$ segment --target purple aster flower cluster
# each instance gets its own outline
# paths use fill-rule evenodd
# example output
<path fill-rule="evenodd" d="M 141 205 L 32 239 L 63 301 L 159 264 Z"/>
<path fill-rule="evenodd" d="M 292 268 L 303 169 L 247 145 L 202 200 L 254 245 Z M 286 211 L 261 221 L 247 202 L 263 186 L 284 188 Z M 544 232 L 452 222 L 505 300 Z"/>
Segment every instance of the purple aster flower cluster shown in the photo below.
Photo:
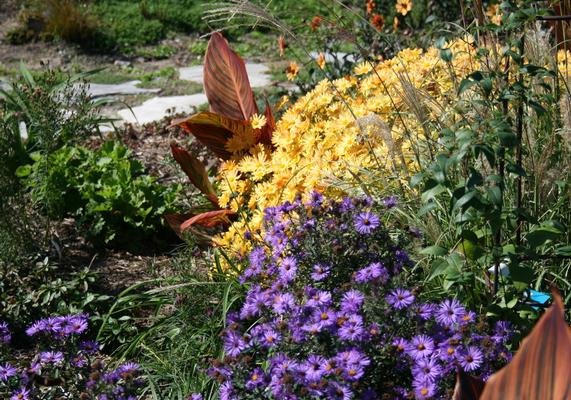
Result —
<path fill-rule="evenodd" d="M 413 322 L 416 326 L 412 334 L 393 337 L 391 345 L 393 352 L 399 355 L 399 365 L 407 367 L 412 373 L 412 394 L 409 390 L 408 395 L 418 399 L 451 398 L 449 390 L 453 385 L 455 372 L 460 367 L 465 371 L 478 376 L 485 380 L 495 371 L 511 359 L 508 343 L 513 331 L 507 322 L 499 321 L 492 327 L 481 317 L 463 307 L 457 300 L 449 299 L 436 304 L 418 302 L 397 289 L 386 298 L 388 305 L 395 307 L 405 299 L 411 302 L 399 310 L 399 317 Z"/>
<path fill-rule="evenodd" d="M 482 323 L 455 300 L 447 300 L 439 304 L 426 304 L 419 301 L 417 292 L 403 287 L 401 271 L 408 270 L 412 263 L 405 249 L 411 235 L 391 228 L 382 214 L 376 213 L 371 199 L 346 198 L 339 202 L 329 201 L 316 194 L 305 204 L 298 200 L 265 210 L 265 233 L 262 244 L 256 243 L 248 258 L 241 280 L 249 289 L 239 310 L 228 315 L 227 328 L 223 333 L 225 360 L 212 363 L 209 374 L 220 382 L 220 399 L 327 399 L 428 398 L 449 398 L 447 391 L 453 383 L 456 364 L 468 371 L 485 375 L 509 356 L 506 345 L 511 329 L 502 322 L 492 334 L 484 334 Z M 396 199 L 387 199 L 383 209 L 396 207 Z"/>
<path fill-rule="evenodd" d="M 26 334 L 29 336 L 43 335 L 60 339 L 67 338 L 73 335 L 79 335 L 85 332 L 88 327 L 88 316 L 80 313 L 79 315 L 75 315 L 51 317 L 45 319 L 39 320 L 34 323 L 26 330 Z"/>
<path fill-rule="evenodd" d="M 15 361 L 0 363 L 0 398 L 32 400 L 50 398 L 67 398 L 109 400 L 135 400 L 143 383 L 139 366 L 133 363 L 127 363 L 111 369 L 106 363 L 105 359 L 99 352 L 99 345 L 96 341 L 84 340 L 80 337 L 88 331 L 88 319 L 85 314 L 45 318 L 34 323 L 24 331 L 31 338 L 38 340 L 35 356 L 29 357 L 14 353 L 12 357 Z M 4 343 L 10 340 L 7 324 L 0 324 L 0 336 L 8 336 Z"/>

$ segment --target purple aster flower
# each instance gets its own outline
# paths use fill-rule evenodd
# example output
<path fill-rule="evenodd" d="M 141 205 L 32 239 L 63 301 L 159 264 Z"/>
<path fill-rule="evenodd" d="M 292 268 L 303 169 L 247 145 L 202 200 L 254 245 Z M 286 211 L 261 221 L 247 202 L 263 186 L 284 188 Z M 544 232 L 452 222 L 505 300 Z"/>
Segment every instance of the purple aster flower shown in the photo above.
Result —
<path fill-rule="evenodd" d="M 0 381 L 4 381 L 5 382 L 11 377 L 16 375 L 18 370 L 8 363 L 4 363 L 3 365 L 0 365 Z"/>
<path fill-rule="evenodd" d="M 265 377 L 263 371 L 259 368 L 255 368 L 253 372 L 250 375 L 247 382 L 246 383 L 246 389 L 251 390 L 264 385 Z"/>
<path fill-rule="evenodd" d="M 261 345 L 268 348 L 273 347 L 281 340 L 281 335 L 273 329 L 269 328 L 267 328 L 263 330 L 263 331 L 261 339 Z"/>
<path fill-rule="evenodd" d="M 242 336 L 234 331 L 227 331 L 227 332 L 224 338 L 224 349 L 227 355 L 231 357 L 236 357 L 244 350 L 248 347 L 246 343 L 243 339 Z"/>
<path fill-rule="evenodd" d="M 81 368 L 87 364 L 87 360 L 84 355 L 80 354 L 78 354 L 71 359 L 70 364 L 73 366 Z"/>
<path fill-rule="evenodd" d="M 139 372 L 140 368 L 139 364 L 133 362 L 129 362 L 124 364 L 123 364 L 116 369 L 118 370 L 116 370 L 122 378 L 136 374 Z"/>
<path fill-rule="evenodd" d="M 354 225 L 357 232 L 361 234 L 367 235 L 380 226 L 380 219 L 375 214 L 368 212 L 363 212 L 359 214 L 354 218 Z"/>
<path fill-rule="evenodd" d="M 459 323 L 463 316 L 466 312 L 465 308 L 455 299 L 451 300 L 446 300 L 441 303 L 438 308 L 435 315 L 436 320 L 441 326 L 446 327 L 450 326 L 454 324 Z"/>
<path fill-rule="evenodd" d="M 306 380 L 310 382 L 318 382 L 321 378 L 323 374 L 321 367 L 328 361 L 321 356 L 315 355 L 310 355 L 305 362 L 301 364 L 298 368 L 299 372 L 300 372 L 304 375 Z"/>
<path fill-rule="evenodd" d="M 442 369 L 434 356 L 429 358 L 423 358 L 416 361 L 416 363 L 412 369 L 413 376 L 431 381 L 432 382 L 438 380 L 442 375 Z"/>
<path fill-rule="evenodd" d="M 494 334 L 491 338 L 493 342 L 497 344 L 504 343 L 512 336 L 511 329 L 511 324 L 506 321 L 499 321 L 495 323 Z"/>
<path fill-rule="evenodd" d="M 46 351 L 40 353 L 40 362 L 46 364 L 57 364 L 62 362 L 64 358 L 64 354 L 62 352 L 58 351 Z"/>
<path fill-rule="evenodd" d="M 352 289 L 348 291 L 342 296 L 341 305 L 341 311 L 348 313 L 358 312 L 365 299 L 364 295 L 360 291 Z"/>
<path fill-rule="evenodd" d="M 316 191 L 314 191 L 310 194 L 310 198 L 308 203 L 307 204 L 308 206 L 313 207 L 318 207 L 322 205 L 323 201 L 323 195 Z"/>
<path fill-rule="evenodd" d="M 29 336 L 33 336 L 40 332 L 42 332 L 45 328 L 45 324 L 44 320 L 41 320 L 34 322 L 31 326 L 26 329 L 26 334 Z"/>
<path fill-rule="evenodd" d="M 297 261 L 294 257 L 288 256 L 283 259 L 279 268 L 280 276 L 281 279 L 286 282 L 290 282 L 294 280 L 297 272 Z"/>
<path fill-rule="evenodd" d="M 273 375 L 281 376 L 285 374 L 297 370 L 298 366 L 297 362 L 289 358 L 283 353 L 277 353 L 274 357 L 270 359 L 271 370 Z"/>
<path fill-rule="evenodd" d="M 383 285 L 388 281 L 389 277 L 388 271 L 386 269 L 381 263 L 373 263 L 355 273 L 354 280 L 359 283 L 363 283 L 372 281 L 378 279 Z"/>
<path fill-rule="evenodd" d="M 482 353 L 477 347 L 473 346 L 468 346 L 466 350 L 462 352 L 459 358 L 459 361 L 461 365 L 466 372 L 470 372 L 475 370 L 479 368 L 482 364 L 484 358 Z"/>
<path fill-rule="evenodd" d="M 79 349 L 88 354 L 91 354 L 96 352 L 99 351 L 100 347 L 99 343 L 96 341 L 84 341 L 79 344 Z"/>
<path fill-rule="evenodd" d="M 272 307 L 275 313 L 282 314 L 295 308 L 295 300 L 293 295 L 289 293 L 279 293 L 274 296 Z"/>
<path fill-rule="evenodd" d="M 256 247 L 251 251 L 249 255 L 249 259 L 250 265 L 256 268 L 261 268 L 266 258 L 265 248 L 261 247 Z"/>
<path fill-rule="evenodd" d="M 59 333 L 61 330 L 62 319 L 59 317 L 50 317 L 44 320 L 44 326 L 43 330 L 47 332 Z"/>
<path fill-rule="evenodd" d="M 313 315 L 314 320 L 318 323 L 323 327 L 327 327 L 331 326 L 335 324 L 337 315 L 335 311 L 331 309 L 327 308 L 323 308 L 315 311 Z"/>
<path fill-rule="evenodd" d="M 412 338 L 407 349 L 407 353 L 415 360 L 418 360 L 430 356 L 434 350 L 434 343 L 433 339 L 425 335 L 417 335 Z"/>
<path fill-rule="evenodd" d="M 393 208 L 397 206 L 398 202 L 397 198 L 394 195 L 383 200 L 383 204 L 387 209 Z"/>
<path fill-rule="evenodd" d="M 80 316 L 76 316 L 69 319 L 67 324 L 65 328 L 65 332 L 68 334 L 80 334 L 86 331 L 88 327 L 88 323 L 86 319 L 85 318 Z"/>
<path fill-rule="evenodd" d="M 413 382 L 413 386 L 415 393 L 415 398 L 419 400 L 429 399 L 433 397 L 436 393 L 436 386 L 434 382 L 426 379 L 420 379 Z"/>
<path fill-rule="evenodd" d="M 203 398 L 202 394 L 198 393 L 194 393 L 190 395 L 187 400 L 203 400 Z"/>
<path fill-rule="evenodd" d="M 354 323 L 346 322 L 338 331 L 338 335 L 341 340 L 348 341 L 355 341 L 359 340 L 363 337 L 364 331 L 364 326 L 360 323 Z"/>
<path fill-rule="evenodd" d="M 230 381 L 226 381 L 221 385 L 220 390 L 220 400 L 238 400 L 238 398 L 234 393 L 234 389 Z"/>
<path fill-rule="evenodd" d="M 417 316 L 424 320 L 426 320 L 430 319 L 433 315 L 437 307 L 433 304 L 429 304 L 425 303 L 427 304 L 422 304 L 416 307 L 415 310 Z"/>
<path fill-rule="evenodd" d="M 25 388 L 21 388 L 12 394 L 10 400 L 27 400 L 31 398 L 29 396 L 30 392 L 31 391 Z"/>
<path fill-rule="evenodd" d="M 400 338 L 396 337 L 398 338 L 393 339 L 392 344 L 395 348 L 398 353 L 404 353 L 409 346 L 409 343 L 404 338 Z"/>
<path fill-rule="evenodd" d="M 392 306 L 398 310 L 405 308 L 411 305 L 415 301 L 415 296 L 411 294 L 411 292 L 407 290 L 398 288 L 393 291 L 388 295 L 386 296 L 386 300 L 388 304 Z"/>
<path fill-rule="evenodd" d="M 317 264 L 313 266 L 313 271 L 311 274 L 311 278 L 315 281 L 320 281 L 324 279 L 329 275 L 330 271 L 330 267 L 321 264 Z"/>
<path fill-rule="evenodd" d="M 327 399 L 336 400 L 349 400 L 353 399 L 353 394 L 350 388 L 333 381 L 331 383 L 327 392 Z"/>
<path fill-rule="evenodd" d="M 331 302 L 332 298 L 331 293 L 327 291 L 315 290 L 307 290 L 309 296 L 306 305 L 309 307 L 317 307 L 328 306 Z"/>

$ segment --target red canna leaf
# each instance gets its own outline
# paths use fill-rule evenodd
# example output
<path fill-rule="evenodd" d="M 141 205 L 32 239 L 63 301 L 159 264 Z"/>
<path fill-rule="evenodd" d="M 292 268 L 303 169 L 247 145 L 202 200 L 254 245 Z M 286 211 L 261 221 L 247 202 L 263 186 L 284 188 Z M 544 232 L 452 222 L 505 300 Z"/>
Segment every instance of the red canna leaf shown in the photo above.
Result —
<path fill-rule="evenodd" d="M 460 368 L 458 368 L 457 375 L 456 384 L 453 396 L 453 400 L 478 400 L 481 395 L 485 385 L 485 382 L 477 378 L 472 377 L 467 374 Z"/>
<path fill-rule="evenodd" d="M 243 133 L 254 136 L 256 134 L 248 121 L 235 120 L 210 112 L 203 112 L 194 115 L 189 118 L 172 122 L 174 125 L 178 125 L 195 136 L 200 142 L 211 150 L 222 159 L 226 160 L 231 158 L 232 154 L 225 146 L 228 140 L 235 134 Z"/>
<path fill-rule="evenodd" d="M 180 230 L 183 231 L 189 228 L 194 225 L 198 225 L 209 228 L 221 225 L 229 224 L 230 220 L 229 218 L 234 216 L 237 214 L 235 212 L 227 209 L 211 211 L 199 214 L 192 217 L 183 222 L 180 226 Z"/>
<path fill-rule="evenodd" d="M 490 378 L 487 383 L 480 400 L 560 400 L 571 399 L 571 331 L 564 319 L 564 309 L 561 297 L 554 291 L 553 295 L 554 303 L 545 313 L 524 341 L 511 362 L 505 367 Z"/>
<path fill-rule="evenodd" d="M 215 191 L 208 177 L 208 174 L 203 164 L 193 155 L 172 141 L 170 147 L 174 158 L 189 178 L 195 187 L 197 187 L 208 199 L 211 202 L 218 208 L 218 199 Z"/>
<path fill-rule="evenodd" d="M 257 142 L 260 143 L 271 146 L 271 142 L 273 133 L 275 129 L 275 119 L 272 112 L 271 107 L 266 99 L 265 113 L 264 113 L 267 121 L 263 128 L 261 128 L 261 132 Z"/>
<path fill-rule="evenodd" d="M 206 53 L 204 63 L 204 86 L 206 95 L 209 101 L 211 111 L 233 120 L 249 120 L 251 116 L 258 113 L 257 107 L 243 60 L 230 48 L 225 38 L 220 33 L 216 32 L 211 36 Z"/>
<path fill-rule="evenodd" d="M 206 212 L 199 214 L 194 214 L 190 213 L 180 214 L 177 213 L 165 215 L 165 219 L 171 228 L 180 238 L 184 239 L 183 232 L 195 225 L 210 228 L 220 225 L 227 224 L 231 221 L 229 220 L 234 217 L 236 213 L 227 209 L 222 210 L 217 210 Z"/>

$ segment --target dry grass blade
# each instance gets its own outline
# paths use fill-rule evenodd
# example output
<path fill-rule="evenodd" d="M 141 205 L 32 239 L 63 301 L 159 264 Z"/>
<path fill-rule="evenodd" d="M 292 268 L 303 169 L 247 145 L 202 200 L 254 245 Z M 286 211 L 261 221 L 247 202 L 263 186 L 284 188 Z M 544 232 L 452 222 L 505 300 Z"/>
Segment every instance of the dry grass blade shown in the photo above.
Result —
<path fill-rule="evenodd" d="M 487 383 L 481 398 L 483 400 L 564 400 L 571 398 L 571 330 L 565 322 L 563 304 L 560 294 L 554 293 L 554 303 L 543 316 L 525 340 L 510 364 L 491 377 Z"/>
<path fill-rule="evenodd" d="M 251 26 L 262 25 L 278 29 L 281 32 L 291 37 L 295 36 L 288 26 L 281 21 L 274 17 L 263 8 L 247 0 L 231 0 L 224 2 L 216 2 L 209 4 L 204 13 L 204 20 L 209 23 L 216 24 L 220 22 L 228 23 L 233 22 L 235 26 Z M 252 25 L 252 19 L 256 22 Z"/>

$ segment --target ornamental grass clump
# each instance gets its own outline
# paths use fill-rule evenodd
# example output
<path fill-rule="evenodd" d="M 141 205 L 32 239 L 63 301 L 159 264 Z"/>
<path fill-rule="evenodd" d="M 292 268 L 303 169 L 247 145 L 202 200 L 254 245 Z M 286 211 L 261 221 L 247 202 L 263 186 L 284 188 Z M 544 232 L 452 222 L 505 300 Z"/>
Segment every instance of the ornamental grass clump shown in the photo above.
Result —
<path fill-rule="evenodd" d="M 226 358 L 221 362 L 214 362 L 209 374 L 220 381 L 220 399 L 339 399 L 418 398 L 450 398 L 457 367 L 485 378 L 511 358 L 508 343 L 512 333 L 508 323 L 501 322 L 491 325 L 454 299 L 423 301 L 421 288 L 407 288 L 407 278 L 411 278 L 413 265 L 406 250 L 417 231 L 401 232 L 388 224 L 396 204 L 395 199 L 387 199 L 380 213 L 370 199 L 345 198 L 340 201 L 327 201 L 315 191 L 305 204 L 299 199 L 265 210 L 263 242 L 248 233 L 255 247 L 249 255 L 241 279 L 250 288 L 239 312 L 229 315 L 223 336 Z"/>
<path fill-rule="evenodd" d="M 129 362 L 113 368 L 107 364 L 99 351 L 99 343 L 83 338 L 88 329 L 88 318 L 83 314 L 45 318 L 36 322 L 26 329 L 26 335 L 38 343 L 33 354 L 21 354 L 9 348 L 11 337 L 8 324 L 0 322 L 0 354 L 2 358 L 0 365 L 0 397 L 4 399 L 17 400 L 61 399 L 135 400 L 143 383 L 139 366 Z"/>

